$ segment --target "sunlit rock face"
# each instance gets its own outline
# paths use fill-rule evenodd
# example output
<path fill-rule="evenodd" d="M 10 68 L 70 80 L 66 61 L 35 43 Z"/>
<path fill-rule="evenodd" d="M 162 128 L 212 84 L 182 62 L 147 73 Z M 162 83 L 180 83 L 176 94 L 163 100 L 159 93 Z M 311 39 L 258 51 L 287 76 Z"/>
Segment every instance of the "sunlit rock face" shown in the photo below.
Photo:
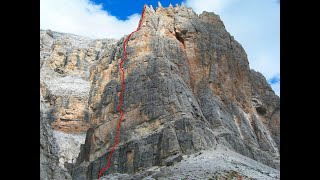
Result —
<path fill-rule="evenodd" d="M 141 172 L 154 166 L 170 166 L 180 162 L 183 156 L 222 146 L 273 168 L 279 169 L 280 163 L 280 99 L 273 91 L 263 76 L 250 68 L 246 53 L 240 44 L 227 32 L 223 23 L 217 14 L 207 12 L 197 15 L 193 10 L 182 6 L 164 8 L 160 6 L 155 9 L 147 7 L 142 24 L 141 29 L 130 37 L 127 48 L 128 58 L 124 61 L 125 83 L 122 109 L 125 113 L 121 127 L 119 143 L 113 154 L 110 168 L 103 174 L 118 173 L 134 173 Z M 51 73 L 43 73 L 51 80 L 44 80 L 44 94 L 71 92 L 77 95 L 73 100 L 69 95 L 68 106 L 64 105 L 64 96 L 55 95 L 55 99 L 48 95 L 48 101 L 57 104 L 58 110 L 53 112 L 57 114 L 53 121 L 52 126 L 57 130 L 68 132 L 87 132 L 85 143 L 81 147 L 76 163 L 67 165 L 74 179 L 91 179 L 96 178 L 101 168 L 106 166 L 111 148 L 115 142 L 115 136 L 119 118 L 119 113 L 117 109 L 121 87 L 121 80 L 119 64 L 123 56 L 123 38 L 116 42 L 96 40 L 91 40 L 86 50 L 70 51 L 67 65 L 61 65 L 65 52 L 60 57 L 58 48 L 49 53 L 57 62 L 46 61 L 40 66 L 49 68 Z M 79 70 L 76 62 L 77 53 L 83 66 L 87 63 L 90 70 L 78 74 Z M 61 84 L 75 83 L 79 86 L 63 85 L 59 90 L 55 90 L 54 82 Z M 61 77 L 61 72 L 68 74 Z M 75 49 L 81 43 L 74 45 Z"/>

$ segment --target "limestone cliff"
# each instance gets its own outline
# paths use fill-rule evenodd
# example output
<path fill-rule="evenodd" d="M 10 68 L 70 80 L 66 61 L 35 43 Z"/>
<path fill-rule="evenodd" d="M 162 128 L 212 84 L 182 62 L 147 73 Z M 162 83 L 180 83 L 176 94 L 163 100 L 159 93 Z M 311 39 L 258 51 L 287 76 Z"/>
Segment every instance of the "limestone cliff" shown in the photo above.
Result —
<path fill-rule="evenodd" d="M 127 49 L 128 57 L 124 63 L 125 75 L 125 86 L 122 109 L 125 113 L 121 127 L 119 144 L 113 154 L 110 168 L 103 174 L 118 173 L 132 173 L 141 172 L 153 166 L 171 166 L 180 161 L 184 155 L 193 154 L 203 150 L 214 149 L 221 146 L 274 168 L 280 169 L 280 99 L 273 91 L 263 76 L 250 68 L 246 53 L 242 47 L 226 30 L 218 15 L 207 12 L 198 15 L 191 9 L 181 6 L 163 8 L 160 4 L 155 11 L 152 7 L 147 7 L 140 31 L 136 32 L 129 40 Z M 43 30 L 40 38 L 51 46 L 40 47 L 42 59 L 40 63 L 41 71 L 41 90 L 51 107 L 52 125 L 54 129 L 69 133 L 76 132 L 87 132 L 86 138 L 75 164 L 65 163 L 73 179 L 96 179 L 100 169 L 106 166 L 110 149 L 115 141 L 115 133 L 119 115 L 117 108 L 121 86 L 119 62 L 123 56 L 123 42 L 125 37 L 116 42 L 111 40 L 91 40 L 73 36 L 59 38 Z"/>
<path fill-rule="evenodd" d="M 89 76 L 90 68 L 94 62 L 100 58 L 108 49 L 113 42 L 113 40 L 92 40 L 88 38 L 67 34 L 63 34 L 50 31 L 40 31 L 40 88 L 47 103 L 50 104 L 50 120 L 54 129 L 70 133 L 77 133 L 86 132 L 89 127 L 89 116 L 87 108 L 87 103 L 90 87 Z"/>
<path fill-rule="evenodd" d="M 141 30 L 134 34 L 128 43 L 127 51 L 129 55 L 125 63 L 125 85 L 123 110 L 125 114 L 120 133 L 120 142 L 112 158 L 111 167 L 107 170 L 106 174 L 117 172 L 124 173 L 132 173 L 146 169 L 152 166 L 157 166 L 169 164 L 183 154 L 189 154 L 221 144 L 239 153 L 275 168 L 279 168 L 280 130 L 280 99 L 275 94 L 262 75 L 250 69 L 246 53 L 242 47 L 226 30 L 218 15 L 207 12 L 197 15 L 194 11 L 183 6 L 165 8 L 159 7 L 155 10 L 148 6 Z M 109 55 L 101 58 L 97 64 L 93 66 L 90 77 L 91 85 L 89 100 L 89 107 L 90 121 L 93 125 L 88 131 L 86 140 L 76 164 L 83 173 L 75 178 L 83 177 L 91 179 L 96 177 L 100 169 L 106 165 L 110 147 L 114 144 L 116 127 L 118 119 L 117 105 L 119 101 L 121 82 L 118 63 L 123 55 L 123 37 L 116 45 Z M 81 163 L 90 165 L 87 167 Z"/>
<path fill-rule="evenodd" d="M 53 128 L 52 135 L 56 138 L 57 150 L 60 166 L 63 167 L 65 162 L 74 162 L 80 150 L 80 144 L 84 142 L 87 130 L 90 126 L 88 108 L 88 100 L 90 88 L 90 83 L 89 79 L 90 69 L 93 64 L 110 49 L 115 41 L 106 39 L 94 40 L 76 35 L 53 32 L 49 30 L 40 30 L 40 90 L 43 101 L 47 108 L 45 114 L 47 124 Z"/>
<path fill-rule="evenodd" d="M 40 179 L 43 180 L 64 179 L 68 180 L 72 179 L 70 175 L 67 171 L 66 169 L 62 168 L 58 165 L 59 160 L 57 146 L 55 139 L 54 139 L 52 130 L 50 126 L 49 127 L 48 119 L 46 115 L 47 108 L 42 97 L 41 92 L 40 95 Z"/>

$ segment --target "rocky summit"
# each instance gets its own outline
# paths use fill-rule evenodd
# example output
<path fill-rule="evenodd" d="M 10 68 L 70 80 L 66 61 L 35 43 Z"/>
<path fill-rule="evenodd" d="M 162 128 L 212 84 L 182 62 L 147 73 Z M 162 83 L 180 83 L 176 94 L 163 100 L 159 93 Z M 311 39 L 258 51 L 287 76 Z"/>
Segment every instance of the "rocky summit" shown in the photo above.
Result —
<path fill-rule="evenodd" d="M 250 68 L 245 50 L 227 31 L 219 16 L 210 12 L 204 12 L 199 15 L 182 4 L 165 8 L 160 3 L 156 9 L 147 6 L 140 30 L 131 36 L 126 49 L 128 56 L 124 63 L 125 88 L 123 94 L 123 104 L 121 108 L 124 114 L 121 126 L 119 143 L 115 149 L 111 161 L 111 165 L 104 173 L 102 179 L 201 179 L 239 177 L 246 179 L 279 179 L 280 163 L 280 99 L 273 91 L 263 75 Z M 126 36 L 119 40 L 109 39 L 91 39 L 74 35 L 55 32 L 48 30 L 40 30 L 40 127 L 41 131 L 40 156 L 41 179 L 67 179 L 84 180 L 98 179 L 99 170 L 106 166 L 111 149 L 114 144 L 119 118 L 118 104 L 121 87 L 121 77 L 119 63 L 124 55 L 123 44 Z"/>

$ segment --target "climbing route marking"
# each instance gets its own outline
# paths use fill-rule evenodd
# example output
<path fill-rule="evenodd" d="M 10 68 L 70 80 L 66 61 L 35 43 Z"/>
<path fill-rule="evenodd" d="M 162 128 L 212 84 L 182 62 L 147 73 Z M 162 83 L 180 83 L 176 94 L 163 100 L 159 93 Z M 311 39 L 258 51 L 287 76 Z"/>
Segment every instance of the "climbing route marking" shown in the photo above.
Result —
<path fill-rule="evenodd" d="M 146 8 L 146 6 L 145 4 L 142 13 L 142 15 L 139 22 L 138 28 L 134 31 L 124 40 L 123 44 L 124 52 L 124 56 L 119 64 L 120 64 L 121 75 L 122 83 L 121 91 L 119 97 L 119 104 L 117 108 L 120 113 L 120 116 L 117 129 L 116 132 L 116 139 L 108 158 L 108 162 L 107 166 L 106 166 L 99 171 L 98 178 L 100 180 L 102 173 L 110 167 L 111 158 L 115 148 L 117 145 L 119 140 L 119 136 L 121 125 L 122 119 L 124 115 L 123 111 L 121 110 L 123 93 L 124 89 L 124 73 L 123 64 L 127 57 L 128 56 L 126 51 L 127 43 L 132 35 L 134 33 L 140 30 L 141 25 L 144 17 L 144 13 Z"/>

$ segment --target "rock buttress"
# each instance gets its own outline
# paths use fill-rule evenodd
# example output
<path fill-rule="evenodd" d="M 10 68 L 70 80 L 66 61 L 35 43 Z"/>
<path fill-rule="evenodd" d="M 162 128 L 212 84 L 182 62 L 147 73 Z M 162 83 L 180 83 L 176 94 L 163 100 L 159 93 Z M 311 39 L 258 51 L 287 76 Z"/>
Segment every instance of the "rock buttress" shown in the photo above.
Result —
<path fill-rule="evenodd" d="M 189 154 L 221 144 L 237 152 L 275 168 L 279 168 L 280 132 L 279 134 L 280 112 L 280 100 L 267 84 L 266 80 L 250 70 L 246 53 L 240 44 L 228 33 L 219 17 L 213 13 L 204 12 L 200 15 L 184 6 L 166 8 L 159 7 L 155 10 L 147 8 L 141 29 L 130 38 L 127 49 L 128 57 L 124 63 L 125 75 L 125 88 L 123 96 L 123 109 L 125 113 L 121 127 L 119 144 L 112 157 L 111 166 L 105 173 L 132 173 L 146 169 L 152 166 L 166 165 L 174 157 L 184 154 Z M 116 127 L 119 119 L 117 109 L 121 87 L 121 82 L 119 70 L 119 62 L 123 56 L 123 37 L 108 56 L 101 59 L 98 64 L 92 67 L 90 78 L 92 83 L 89 98 L 90 122 L 95 125 L 90 128 L 84 147 L 77 161 L 79 176 L 90 179 L 96 178 L 101 167 L 106 166 L 110 148 L 114 144 Z"/>

